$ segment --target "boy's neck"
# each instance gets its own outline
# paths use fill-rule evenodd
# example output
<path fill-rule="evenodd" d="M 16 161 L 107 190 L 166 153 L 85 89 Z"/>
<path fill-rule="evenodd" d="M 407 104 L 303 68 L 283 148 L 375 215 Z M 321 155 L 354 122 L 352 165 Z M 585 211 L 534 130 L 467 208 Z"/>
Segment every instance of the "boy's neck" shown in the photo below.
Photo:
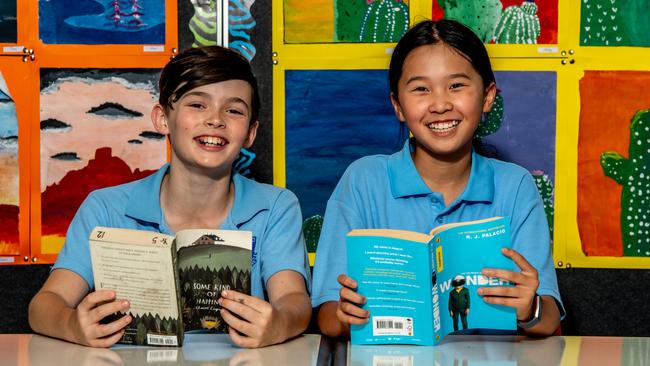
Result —
<path fill-rule="evenodd" d="M 470 175 L 472 159 L 471 149 L 471 145 L 466 148 L 465 151 L 459 153 L 454 156 L 447 156 L 442 159 L 431 154 L 416 145 L 416 149 L 412 156 L 416 169 L 428 188 L 443 195 L 445 206 L 447 206 L 457 199 L 465 189 Z"/>
<path fill-rule="evenodd" d="M 210 176 L 186 169 L 180 164 L 172 164 L 168 174 L 164 177 L 161 185 L 160 202 L 166 223 L 173 232 L 185 229 L 201 228 L 206 229 L 218 229 L 225 220 L 232 206 L 234 199 L 234 186 L 231 181 L 230 169 L 221 174 Z"/>

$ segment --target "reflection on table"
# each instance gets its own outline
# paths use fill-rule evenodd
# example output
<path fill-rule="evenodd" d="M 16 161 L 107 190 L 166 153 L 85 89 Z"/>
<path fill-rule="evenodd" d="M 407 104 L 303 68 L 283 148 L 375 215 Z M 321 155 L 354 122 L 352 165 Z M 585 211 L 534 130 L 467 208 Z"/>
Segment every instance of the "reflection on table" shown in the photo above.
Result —
<path fill-rule="evenodd" d="M 186 334 L 184 346 L 179 348 L 119 346 L 108 349 L 90 348 L 38 335 L 24 334 L 0 334 L 0 366 L 81 365 L 229 365 L 336 365 L 375 366 L 384 365 L 397 366 L 430 365 L 440 366 L 453 365 L 576 365 L 580 366 L 603 365 L 650 365 L 650 337 L 552 337 L 540 339 L 506 336 L 449 336 L 437 347 L 408 346 L 350 346 L 347 342 L 314 335 L 304 335 L 283 344 L 259 349 L 242 349 L 232 344 L 227 335 L 205 334 Z"/>

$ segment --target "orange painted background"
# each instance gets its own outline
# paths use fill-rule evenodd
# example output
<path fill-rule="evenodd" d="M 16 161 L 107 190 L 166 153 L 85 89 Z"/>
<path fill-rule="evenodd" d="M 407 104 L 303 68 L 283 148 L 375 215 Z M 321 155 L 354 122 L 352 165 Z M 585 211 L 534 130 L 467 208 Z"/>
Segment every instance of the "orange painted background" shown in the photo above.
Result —
<path fill-rule="evenodd" d="M 650 72 L 614 71 L 587 71 L 580 82 L 580 114 L 578 156 L 578 203 L 577 218 L 583 253 L 589 256 L 623 256 L 620 222 L 620 210 L 621 187 L 611 179 L 605 176 L 600 164 L 600 154 L 606 151 L 615 151 L 627 158 L 628 152 L 630 121 L 636 111 L 650 108 Z"/>

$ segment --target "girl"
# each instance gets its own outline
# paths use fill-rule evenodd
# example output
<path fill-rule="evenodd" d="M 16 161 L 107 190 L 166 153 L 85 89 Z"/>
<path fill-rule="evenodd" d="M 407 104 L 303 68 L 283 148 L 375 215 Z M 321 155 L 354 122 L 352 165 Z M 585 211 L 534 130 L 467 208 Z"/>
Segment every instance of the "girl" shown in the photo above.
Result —
<path fill-rule="evenodd" d="M 105 226 L 156 231 L 171 235 L 178 230 L 194 228 L 215 228 L 252 231 L 254 239 L 252 277 L 252 296 L 231 291 L 223 292 L 220 301 L 223 318 L 228 323 L 232 342 L 243 347 L 257 347 L 278 343 L 303 332 L 308 325 L 311 313 L 308 294 L 309 272 L 301 229 L 301 215 L 297 199 L 290 191 L 254 182 L 232 172 L 232 165 L 242 147 L 250 148 L 255 138 L 258 125 L 259 97 L 256 81 L 248 61 L 233 51 L 217 46 L 187 50 L 170 61 L 161 72 L 159 104 L 153 107 L 152 118 L 156 131 L 169 136 L 171 147 L 171 162 L 149 177 L 123 185 L 99 190 L 90 194 L 78 210 L 67 232 L 65 244 L 46 282 L 30 303 L 29 321 L 33 330 L 39 333 L 94 347 L 109 347 L 122 337 L 123 329 L 131 320 L 128 315 L 105 325 L 99 322 L 106 316 L 129 308 L 128 299 L 116 299 L 114 292 L 104 290 L 91 292 L 94 286 L 87 238 L 94 227 Z"/>
<path fill-rule="evenodd" d="M 487 268 L 483 270 L 483 275 L 513 282 L 515 287 L 481 287 L 479 293 L 487 303 L 516 307 L 518 325 L 529 334 L 550 335 L 558 328 L 562 309 L 550 249 L 548 228 L 542 204 L 531 175 L 521 167 L 482 156 L 472 149 L 473 136 L 484 112 L 490 112 L 496 93 L 496 86 L 488 55 L 483 43 L 466 27 L 454 21 L 422 21 L 408 31 L 395 47 L 389 67 L 390 96 L 397 118 L 408 127 L 413 136 L 398 153 L 388 156 L 381 155 L 365 157 L 351 164 L 336 187 L 328 203 L 316 257 L 312 306 L 317 307 L 317 323 L 324 334 L 331 336 L 349 336 L 349 324 L 362 324 L 368 321 L 370 313 L 360 307 L 366 300 L 354 291 L 358 284 L 346 274 L 345 236 L 350 230 L 360 228 L 384 228 L 428 232 L 440 224 L 502 216 L 511 217 L 513 249 L 502 250 L 522 270 L 517 272 Z"/>

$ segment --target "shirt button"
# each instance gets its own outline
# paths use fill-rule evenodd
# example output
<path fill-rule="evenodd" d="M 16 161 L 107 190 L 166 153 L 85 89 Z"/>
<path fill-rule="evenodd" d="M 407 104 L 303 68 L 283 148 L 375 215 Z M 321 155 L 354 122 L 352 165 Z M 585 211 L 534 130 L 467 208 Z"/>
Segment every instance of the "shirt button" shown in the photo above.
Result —
<path fill-rule="evenodd" d="M 439 217 L 436 219 L 436 222 L 440 224 L 441 223 L 443 222 L 443 219 Z"/>

